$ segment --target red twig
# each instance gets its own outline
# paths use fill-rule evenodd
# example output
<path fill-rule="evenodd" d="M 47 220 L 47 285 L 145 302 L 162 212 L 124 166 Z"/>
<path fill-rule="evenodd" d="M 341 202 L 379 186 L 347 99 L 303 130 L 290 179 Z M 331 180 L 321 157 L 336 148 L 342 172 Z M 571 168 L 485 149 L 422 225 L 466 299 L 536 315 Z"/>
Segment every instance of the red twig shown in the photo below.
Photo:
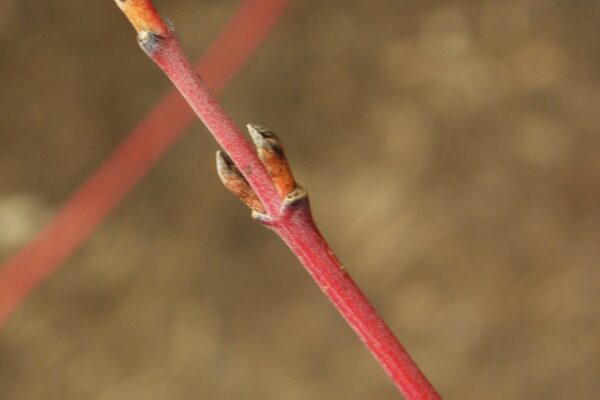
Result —
<path fill-rule="evenodd" d="M 249 197 L 248 190 L 253 190 L 262 206 L 253 210 L 255 218 L 276 232 L 286 243 L 307 269 L 320 287 L 369 349 L 407 399 L 440 399 L 438 394 L 339 262 L 323 238 L 313 221 L 305 192 L 300 187 L 291 192 L 284 191 L 282 198 L 281 173 L 288 183 L 293 180 L 277 139 L 271 133 L 255 127 L 250 127 L 253 138 L 258 148 L 258 155 L 191 67 L 181 49 L 178 41 L 170 27 L 158 18 L 150 0 L 116 0 L 138 31 L 138 40 L 143 50 L 164 71 L 224 149 L 228 155 L 219 154 L 218 163 L 220 177 L 228 187 L 237 194 L 243 193 L 243 199 L 248 204 L 255 204 Z M 142 8 L 145 17 L 140 17 Z"/>
<path fill-rule="evenodd" d="M 316 227 L 308 208 L 301 208 L 276 231 L 294 252 L 330 300 L 345 318 L 407 399 L 441 399 L 435 390 L 410 356 L 340 263 Z"/>
<path fill-rule="evenodd" d="M 140 43 L 150 57 L 154 60 L 173 82 L 176 87 L 210 131 L 217 141 L 227 152 L 230 157 L 246 178 L 264 205 L 269 215 L 276 215 L 281 205 L 281 200 L 269 175 L 256 155 L 254 147 L 249 143 L 236 124 L 232 121 L 187 60 L 175 36 L 171 34 L 164 36 L 150 32 L 145 36 L 140 36 Z"/>
<path fill-rule="evenodd" d="M 5 262 L 0 268 L 0 328 L 36 286 L 48 277 L 84 243 L 104 219 L 180 137 L 195 119 L 194 114 L 176 91 L 172 91 L 151 111 L 99 167 L 77 190 L 36 237 Z M 196 66 L 214 92 L 220 92 L 239 71 L 261 42 L 288 4 L 288 0 L 246 0 L 241 5 L 221 33 L 207 50 Z"/>

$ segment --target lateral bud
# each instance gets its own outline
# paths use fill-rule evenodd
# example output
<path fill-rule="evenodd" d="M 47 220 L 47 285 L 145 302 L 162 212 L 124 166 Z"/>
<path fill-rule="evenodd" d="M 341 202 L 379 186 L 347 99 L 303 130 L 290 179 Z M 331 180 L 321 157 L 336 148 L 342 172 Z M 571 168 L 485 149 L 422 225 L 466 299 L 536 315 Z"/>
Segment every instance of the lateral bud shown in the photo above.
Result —
<path fill-rule="evenodd" d="M 218 176 L 225 187 L 243 202 L 255 213 L 264 214 L 265 210 L 263 205 L 247 181 L 226 153 L 222 151 L 217 151 L 216 156 Z"/>
<path fill-rule="evenodd" d="M 270 176 L 280 196 L 285 197 L 296 189 L 297 185 L 290 168 L 280 139 L 270 130 L 261 126 L 248 123 L 247 128 L 252 140 L 256 146 L 258 155 Z"/>

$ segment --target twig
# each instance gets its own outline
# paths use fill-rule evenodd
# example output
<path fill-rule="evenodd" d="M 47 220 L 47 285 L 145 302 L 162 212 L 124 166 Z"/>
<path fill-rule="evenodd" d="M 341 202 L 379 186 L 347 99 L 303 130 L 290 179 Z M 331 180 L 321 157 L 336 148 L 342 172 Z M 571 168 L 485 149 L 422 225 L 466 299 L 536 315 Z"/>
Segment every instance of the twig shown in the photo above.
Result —
<path fill-rule="evenodd" d="M 407 399 L 440 399 L 438 394 L 339 262 L 315 225 L 311 214 L 307 195 L 303 188 L 296 184 L 289 168 L 279 139 L 267 129 L 251 125 L 247 126 L 257 150 L 250 145 L 241 131 L 229 117 L 191 66 L 182 50 L 171 25 L 159 16 L 150 0 L 115 0 L 137 30 L 139 44 L 146 53 L 166 74 L 188 102 L 225 151 L 217 153 L 217 167 L 219 175 L 225 186 L 244 201 L 252 210 L 253 217 L 279 235 L 295 254 L 326 295 L 372 353 Z"/>

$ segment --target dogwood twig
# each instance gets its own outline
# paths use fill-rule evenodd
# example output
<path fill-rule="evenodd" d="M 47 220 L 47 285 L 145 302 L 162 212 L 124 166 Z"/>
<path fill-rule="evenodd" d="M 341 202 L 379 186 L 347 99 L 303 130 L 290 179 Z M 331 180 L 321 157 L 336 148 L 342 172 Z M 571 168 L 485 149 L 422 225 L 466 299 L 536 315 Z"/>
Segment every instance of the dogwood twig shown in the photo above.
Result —
<path fill-rule="evenodd" d="M 253 217 L 279 235 L 295 254 L 313 278 L 389 375 L 394 383 L 407 399 L 440 399 L 438 394 L 345 270 L 320 233 L 313 220 L 306 192 L 294 179 L 288 164 L 280 141 L 270 130 L 259 126 L 248 125 L 254 148 L 246 139 L 243 133 L 229 117 L 191 66 L 183 52 L 171 24 L 159 16 L 150 0 L 115 0 L 138 32 L 138 42 L 146 54 L 163 70 L 225 151 L 217 153 L 217 171 L 224 185 L 250 207 Z"/>

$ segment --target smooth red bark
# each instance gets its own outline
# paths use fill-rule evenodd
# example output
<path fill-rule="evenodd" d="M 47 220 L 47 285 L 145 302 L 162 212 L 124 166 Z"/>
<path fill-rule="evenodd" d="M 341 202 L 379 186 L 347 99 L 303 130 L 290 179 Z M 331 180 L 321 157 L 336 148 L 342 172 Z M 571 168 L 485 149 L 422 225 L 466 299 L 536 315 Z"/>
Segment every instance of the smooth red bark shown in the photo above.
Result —
<path fill-rule="evenodd" d="M 262 202 L 270 220 L 269 227 L 279 235 L 299 259 L 323 291 L 364 343 L 407 399 L 441 399 L 433 387 L 340 263 L 318 230 L 312 218 L 307 200 L 287 206 L 277 192 L 271 178 L 258 158 L 255 150 L 221 106 L 189 64 L 174 34 L 166 36 L 149 36 L 141 32 L 140 43 L 150 58 L 154 60 L 178 89 L 245 177 Z"/>

